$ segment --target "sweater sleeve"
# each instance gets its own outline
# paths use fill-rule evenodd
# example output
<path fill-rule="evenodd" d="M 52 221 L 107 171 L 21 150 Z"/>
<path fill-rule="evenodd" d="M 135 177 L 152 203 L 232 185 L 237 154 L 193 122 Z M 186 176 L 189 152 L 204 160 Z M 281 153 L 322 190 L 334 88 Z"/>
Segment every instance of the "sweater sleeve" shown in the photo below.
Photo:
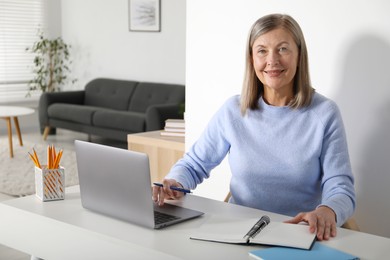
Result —
<path fill-rule="evenodd" d="M 180 183 L 185 187 L 191 189 L 195 189 L 198 184 L 202 183 L 205 178 L 207 179 L 210 175 L 211 170 L 221 163 L 230 149 L 230 145 L 225 136 L 224 131 L 224 126 L 227 122 L 228 118 L 227 113 L 228 107 L 232 100 L 231 98 L 230 101 L 226 102 L 212 118 L 200 137 L 193 145 L 190 149 L 172 168 L 165 178 L 169 178 L 174 179 Z"/>
<path fill-rule="evenodd" d="M 331 208 L 336 213 L 337 225 L 340 226 L 352 215 L 355 209 L 355 200 L 354 179 L 351 168 L 345 131 L 341 115 L 335 103 L 331 102 L 330 113 L 328 118 L 324 124 L 325 129 L 321 155 L 322 177 L 322 204 Z"/>

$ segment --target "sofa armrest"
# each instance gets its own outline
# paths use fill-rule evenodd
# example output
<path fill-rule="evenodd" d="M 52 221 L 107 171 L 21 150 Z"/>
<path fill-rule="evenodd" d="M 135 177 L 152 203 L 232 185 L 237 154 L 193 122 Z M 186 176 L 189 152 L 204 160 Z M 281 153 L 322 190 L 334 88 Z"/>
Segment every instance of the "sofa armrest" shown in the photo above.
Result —
<path fill-rule="evenodd" d="M 48 108 L 51 104 L 56 103 L 82 104 L 84 103 L 84 96 L 85 90 L 80 90 L 82 91 L 77 91 L 55 92 L 45 92 L 41 94 L 39 101 L 39 121 L 41 129 L 42 131 L 42 128 L 48 125 Z"/>
<path fill-rule="evenodd" d="M 146 131 L 150 131 L 159 130 L 163 129 L 165 125 L 165 120 L 170 119 L 182 119 L 184 115 L 180 112 L 181 108 L 179 104 L 163 104 L 161 105 L 154 105 L 147 108 L 146 113 Z"/>

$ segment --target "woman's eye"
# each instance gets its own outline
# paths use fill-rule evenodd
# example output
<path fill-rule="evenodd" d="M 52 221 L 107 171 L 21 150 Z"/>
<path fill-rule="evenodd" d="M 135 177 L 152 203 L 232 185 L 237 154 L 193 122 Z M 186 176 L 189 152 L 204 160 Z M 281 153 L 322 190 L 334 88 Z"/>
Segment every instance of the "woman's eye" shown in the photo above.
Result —
<path fill-rule="evenodd" d="M 278 49 L 280 50 L 278 51 L 282 52 L 286 52 L 288 49 L 286 47 L 282 47 Z"/>

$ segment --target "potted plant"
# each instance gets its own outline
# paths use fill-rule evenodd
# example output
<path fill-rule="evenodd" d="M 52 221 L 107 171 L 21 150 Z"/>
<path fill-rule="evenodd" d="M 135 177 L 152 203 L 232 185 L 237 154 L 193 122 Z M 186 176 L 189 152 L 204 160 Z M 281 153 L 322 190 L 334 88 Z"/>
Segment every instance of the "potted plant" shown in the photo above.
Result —
<path fill-rule="evenodd" d="M 44 36 L 43 32 L 38 32 L 39 40 L 35 42 L 32 47 L 27 47 L 26 50 L 34 54 L 33 67 L 34 78 L 28 82 L 28 92 L 26 96 L 31 96 L 31 91 L 51 92 L 60 91 L 62 85 L 68 82 L 68 74 L 71 72 L 69 66 L 71 64 L 70 55 L 70 50 L 71 46 L 65 43 L 61 37 L 58 37 L 54 39 L 50 39 Z M 40 125 L 40 131 L 43 133 L 44 126 Z M 49 134 L 55 134 L 55 129 L 53 128 Z M 77 80 L 74 79 L 70 81 L 72 84 Z"/>
<path fill-rule="evenodd" d="M 34 43 L 32 47 L 25 48 L 29 51 L 35 54 L 34 59 L 33 73 L 35 74 L 34 78 L 28 82 L 29 90 L 26 96 L 30 96 L 30 92 L 33 91 L 51 92 L 60 91 L 61 85 L 68 81 L 68 74 L 70 71 L 69 65 L 71 64 L 69 49 L 70 50 L 71 46 L 65 43 L 61 37 L 53 39 L 46 38 L 43 33 L 39 33 L 39 40 Z M 72 84 L 77 80 L 72 80 Z"/>

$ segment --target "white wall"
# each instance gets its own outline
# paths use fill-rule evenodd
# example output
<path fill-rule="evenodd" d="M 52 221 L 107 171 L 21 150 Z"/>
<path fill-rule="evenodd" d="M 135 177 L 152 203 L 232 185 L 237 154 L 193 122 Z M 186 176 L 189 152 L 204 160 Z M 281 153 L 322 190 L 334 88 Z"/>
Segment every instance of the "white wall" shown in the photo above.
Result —
<path fill-rule="evenodd" d="M 179 0 L 173 0 L 161 1 L 161 32 L 130 32 L 128 24 L 128 0 L 66 0 L 61 2 L 62 16 L 62 35 L 65 41 L 72 45 L 72 56 L 73 62 L 72 75 L 79 80 L 72 88 L 83 88 L 88 81 L 97 77 L 105 77 L 155 82 L 185 84 L 185 1 Z"/>
<path fill-rule="evenodd" d="M 353 170 L 356 178 L 357 205 L 356 218 L 363 231 L 390 237 L 390 227 L 387 222 L 390 217 L 389 189 L 390 179 L 390 80 L 389 66 L 390 56 L 390 2 L 383 0 L 351 0 L 347 1 L 329 0 L 316 1 L 306 0 L 284 1 L 248 0 L 244 1 L 232 0 L 187 0 L 186 113 L 187 126 L 186 149 L 196 140 L 212 115 L 229 96 L 240 93 L 243 75 L 244 55 L 244 48 L 249 27 L 259 17 L 269 13 L 278 12 L 291 14 L 300 24 L 305 34 L 309 52 L 312 82 L 317 91 L 335 100 L 340 107 L 346 127 Z M 222 200 L 227 192 L 230 175 L 228 166 L 225 161 L 223 165 L 214 170 L 212 177 L 200 186 L 194 193 L 205 196 Z"/>
<path fill-rule="evenodd" d="M 44 0 L 46 11 L 47 26 L 46 30 L 47 29 L 46 33 L 47 37 L 52 38 L 60 37 L 62 34 L 61 28 L 62 23 L 61 6 L 61 0 Z"/>

